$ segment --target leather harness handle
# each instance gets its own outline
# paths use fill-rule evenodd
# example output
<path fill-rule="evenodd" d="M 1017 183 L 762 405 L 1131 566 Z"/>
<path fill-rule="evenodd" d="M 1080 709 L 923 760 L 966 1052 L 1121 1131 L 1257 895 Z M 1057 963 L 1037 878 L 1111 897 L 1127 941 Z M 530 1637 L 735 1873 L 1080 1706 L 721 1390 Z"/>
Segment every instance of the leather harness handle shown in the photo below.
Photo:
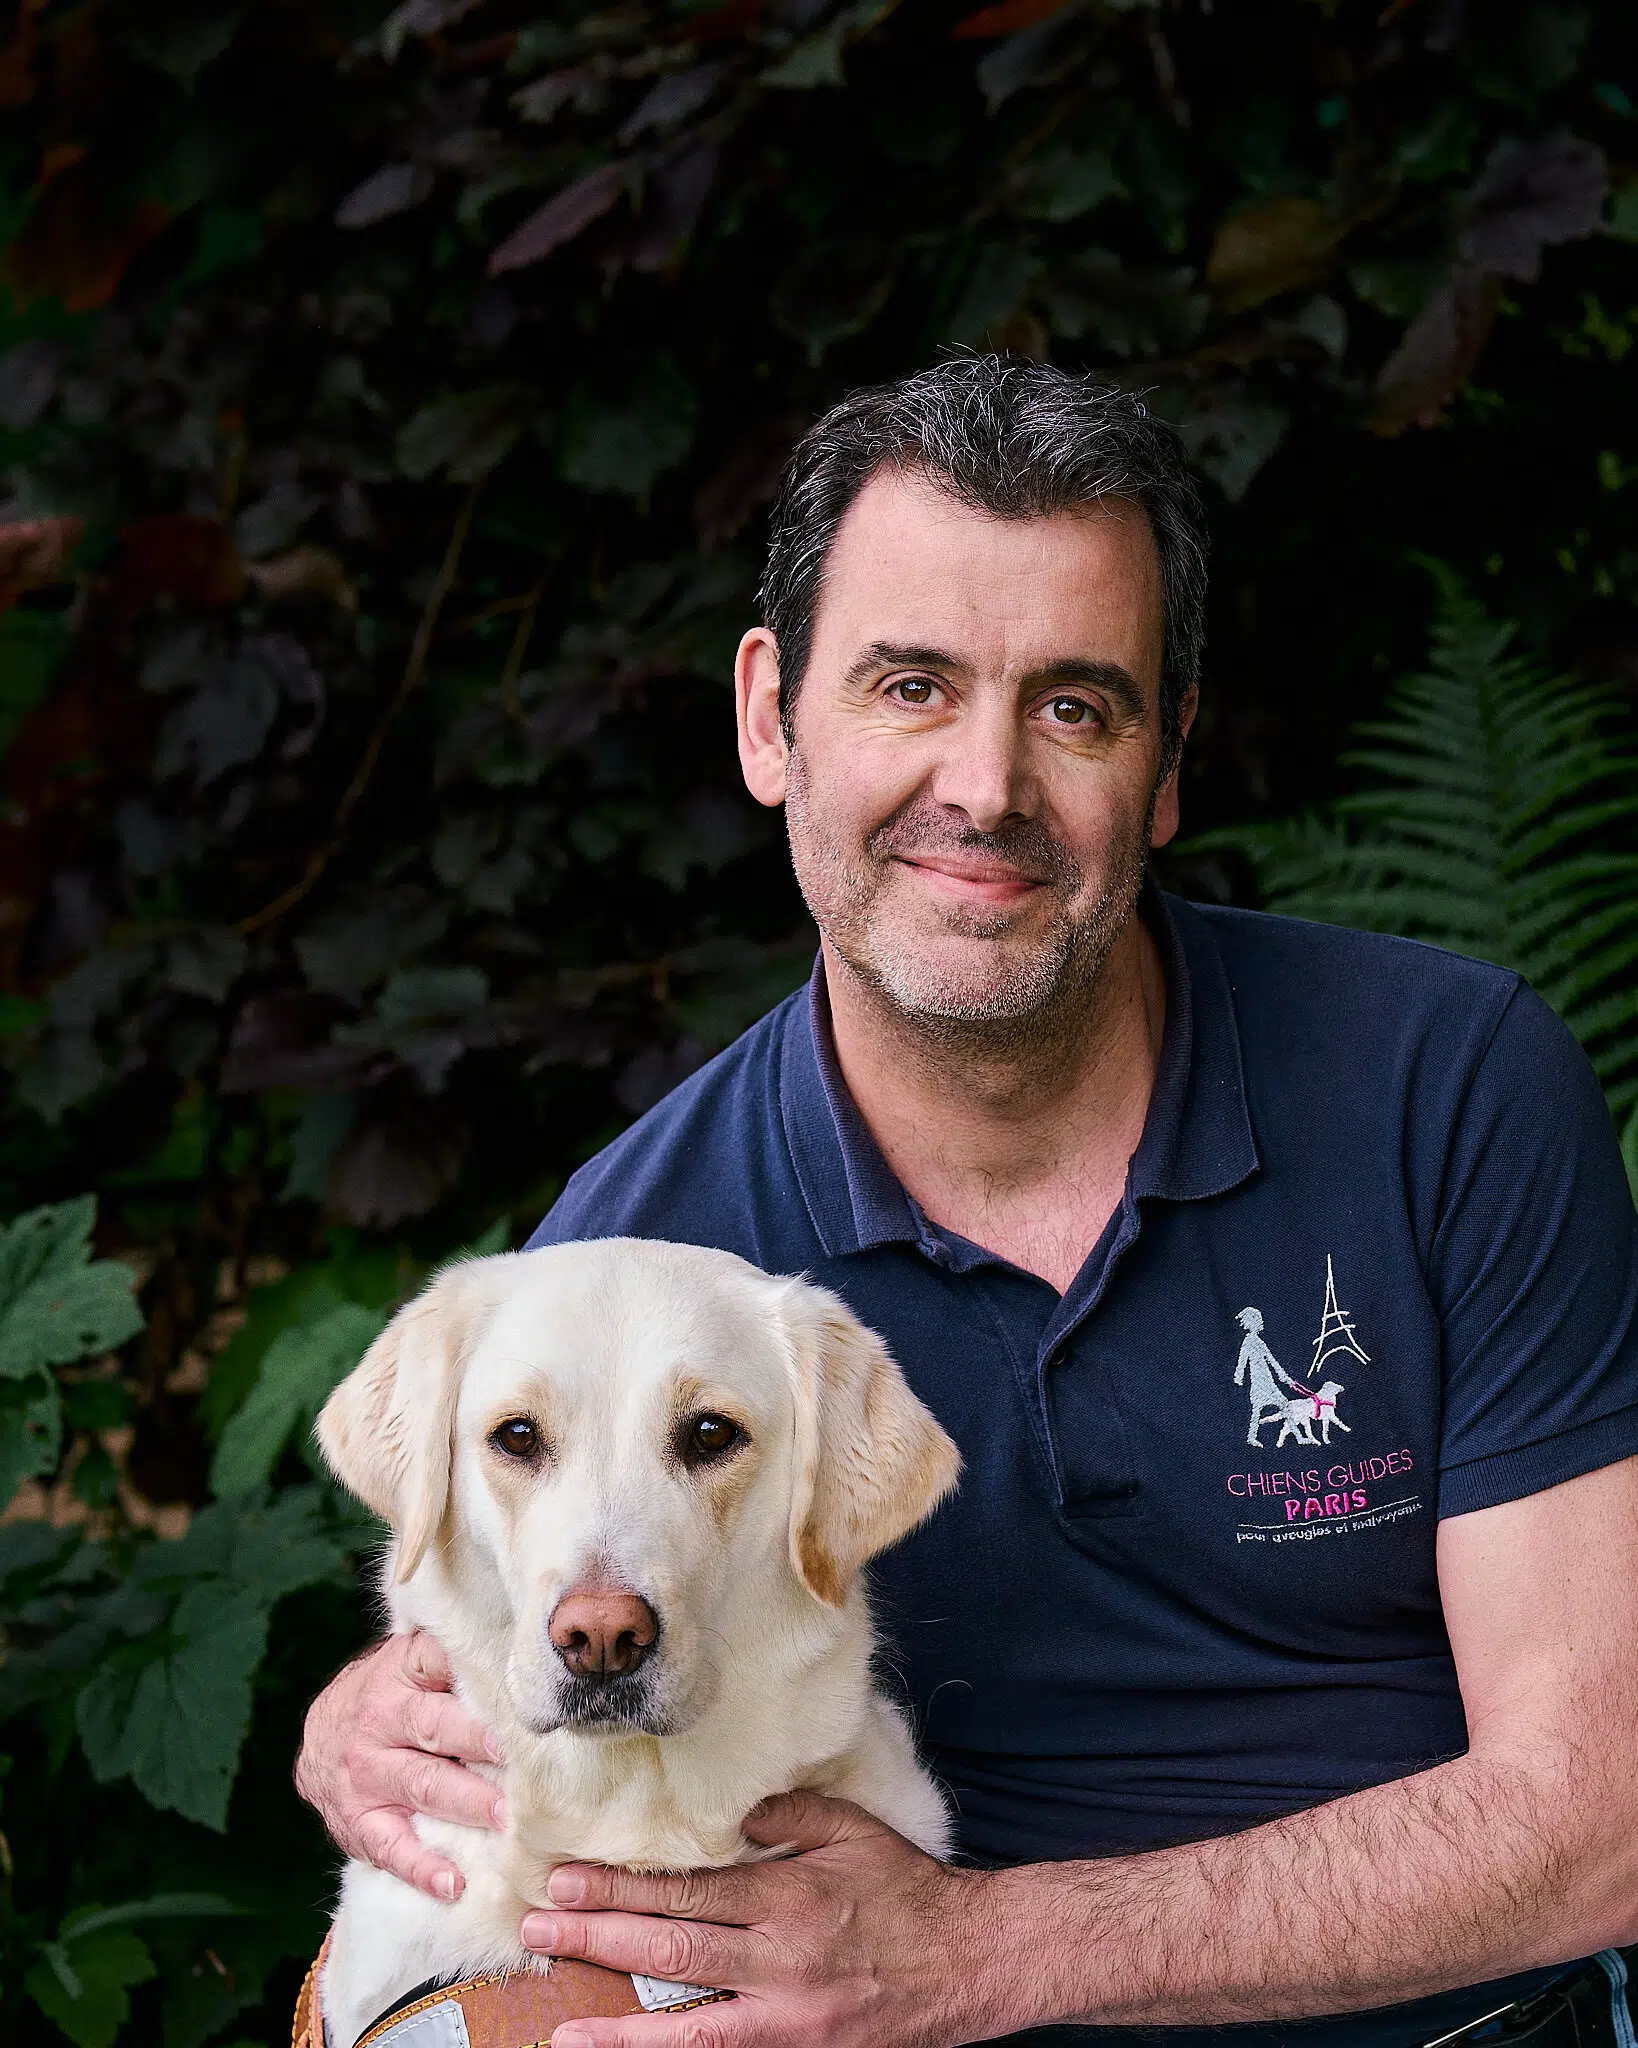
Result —
<path fill-rule="evenodd" d="M 575 1960 L 553 1958 L 543 1971 L 528 1970 L 476 1978 L 441 1988 L 393 2012 L 367 2029 L 356 2044 L 326 2042 L 318 1987 L 330 1944 L 329 1937 L 301 1987 L 292 2028 L 292 2048 L 371 2048 L 405 2020 L 443 2004 L 458 2004 L 471 2048 L 547 2048 L 553 2028 L 567 2020 L 588 2017 L 625 2017 L 651 2010 L 680 2011 L 729 1997 L 728 1993 L 704 1990 L 661 2005 L 645 2004 L 631 1975 Z"/>

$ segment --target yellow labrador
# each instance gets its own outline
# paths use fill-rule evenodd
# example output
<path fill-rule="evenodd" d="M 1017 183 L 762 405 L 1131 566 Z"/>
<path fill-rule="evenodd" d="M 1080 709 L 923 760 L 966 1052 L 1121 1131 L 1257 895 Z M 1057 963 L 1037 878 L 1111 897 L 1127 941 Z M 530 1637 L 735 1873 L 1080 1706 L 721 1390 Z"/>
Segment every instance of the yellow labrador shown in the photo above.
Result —
<path fill-rule="evenodd" d="M 468 1881 L 459 1902 L 441 1903 L 358 1861 L 347 1865 L 322 1993 L 334 2048 L 345 2048 L 385 2009 L 423 1980 L 531 1966 L 517 1929 L 554 1864 L 577 1857 L 655 1869 L 723 1865 L 753 1854 L 739 1823 L 760 1798 L 802 1786 L 853 1799 L 934 1855 L 947 1850 L 947 1815 L 900 1715 L 872 1683 L 873 1629 L 859 1567 L 919 1523 L 955 1483 L 959 1456 L 876 1338 L 833 1296 L 800 1280 L 774 1279 L 730 1254 L 662 1243 L 610 1239 L 474 1260 L 448 1269 L 394 1320 L 320 1414 L 317 1437 L 338 1479 L 392 1525 L 382 1582 L 393 1629 L 429 1629 L 451 1657 L 460 1696 L 500 1737 L 509 1824 L 498 1834 L 420 1819 L 422 1838 L 456 1860 Z"/>

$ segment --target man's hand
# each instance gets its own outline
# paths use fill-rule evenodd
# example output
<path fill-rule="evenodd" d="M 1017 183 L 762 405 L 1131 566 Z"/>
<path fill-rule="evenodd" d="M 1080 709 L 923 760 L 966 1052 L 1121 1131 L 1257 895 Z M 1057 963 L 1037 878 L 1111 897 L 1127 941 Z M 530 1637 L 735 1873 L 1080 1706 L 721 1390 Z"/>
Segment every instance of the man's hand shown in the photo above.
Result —
<path fill-rule="evenodd" d="M 386 1870 L 445 1902 L 460 1896 L 465 1881 L 455 1865 L 422 1844 L 412 1825 L 412 1814 L 422 1813 L 479 1829 L 504 1825 L 503 1799 L 496 1787 L 464 1765 L 500 1762 L 500 1753 L 488 1731 L 452 1696 L 453 1674 L 440 1647 L 429 1635 L 392 1635 L 344 1669 L 310 1706 L 295 1774 L 296 1790 L 317 1810 L 334 1842 L 347 1854 Z"/>
<path fill-rule="evenodd" d="M 767 1801 L 745 1824 L 751 1839 L 796 1852 L 781 1860 L 658 1878 L 596 1865 L 566 1865 L 551 1874 L 547 1889 L 554 1909 L 525 1916 L 522 1938 L 532 1949 L 666 1980 L 735 1991 L 736 2000 L 677 2013 L 566 2022 L 554 2031 L 551 2048 L 838 2048 L 939 2048 L 1008 2031 L 1007 2018 L 974 2013 L 977 1980 L 999 1974 L 972 1967 L 987 1943 L 987 1876 L 939 1864 L 854 1805 L 801 1792 Z"/>

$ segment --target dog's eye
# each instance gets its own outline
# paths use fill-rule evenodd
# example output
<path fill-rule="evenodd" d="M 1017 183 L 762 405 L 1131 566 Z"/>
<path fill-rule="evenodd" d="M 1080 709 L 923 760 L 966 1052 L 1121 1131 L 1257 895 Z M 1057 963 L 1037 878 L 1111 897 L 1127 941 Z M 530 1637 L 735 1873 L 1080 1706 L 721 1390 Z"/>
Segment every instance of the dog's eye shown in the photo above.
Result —
<path fill-rule="evenodd" d="M 683 1461 L 690 1465 L 706 1464 L 721 1459 L 745 1440 L 745 1433 L 732 1420 L 716 1414 L 705 1414 L 693 1418 L 682 1428 L 680 1448 Z"/>
<path fill-rule="evenodd" d="M 541 1438 L 536 1425 L 526 1417 L 514 1417 L 502 1422 L 491 1433 L 490 1441 L 499 1449 L 511 1457 L 525 1459 L 533 1457 L 541 1447 Z"/>

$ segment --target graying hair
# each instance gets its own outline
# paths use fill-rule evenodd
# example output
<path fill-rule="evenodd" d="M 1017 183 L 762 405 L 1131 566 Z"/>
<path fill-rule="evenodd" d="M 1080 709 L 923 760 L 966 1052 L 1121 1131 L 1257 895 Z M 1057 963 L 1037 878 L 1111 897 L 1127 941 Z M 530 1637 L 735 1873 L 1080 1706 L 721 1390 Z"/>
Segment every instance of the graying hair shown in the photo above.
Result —
<path fill-rule="evenodd" d="M 1025 359 L 986 354 L 948 360 L 899 381 L 853 392 L 818 419 L 793 450 L 774 508 L 767 558 L 759 594 L 763 620 L 779 643 L 781 720 L 789 738 L 793 707 L 807 667 L 826 564 L 841 521 L 867 482 L 886 466 L 923 476 L 963 504 L 1004 520 L 1028 519 L 1121 499 L 1143 507 L 1156 545 L 1162 585 L 1164 650 L 1160 695 L 1163 772 L 1170 771 L 1180 750 L 1182 702 L 1198 680 L 1203 645 L 1208 543 L 1203 510 L 1178 436 L 1131 393 Z"/>

